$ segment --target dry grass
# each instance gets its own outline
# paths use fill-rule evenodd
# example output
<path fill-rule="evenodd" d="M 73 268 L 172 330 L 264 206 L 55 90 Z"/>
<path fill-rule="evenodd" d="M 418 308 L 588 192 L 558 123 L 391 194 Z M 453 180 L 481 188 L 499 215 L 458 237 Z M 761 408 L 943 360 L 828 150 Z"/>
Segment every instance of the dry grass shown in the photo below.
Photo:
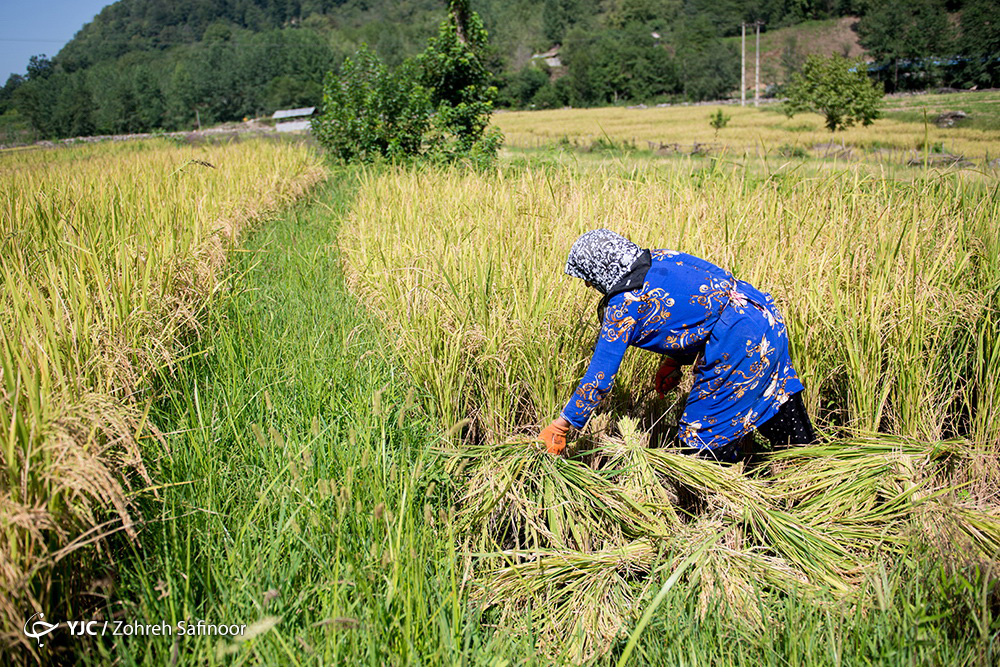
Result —
<path fill-rule="evenodd" d="M 884 158 L 900 163 L 925 157 L 922 147 L 940 145 L 949 153 L 964 156 L 981 166 L 1000 154 L 1000 136 L 995 132 L 973 129 L 936 127 L 931 116 L 929 126 L 884 117 L 868 127 L 856 127 L 832 134 L 826 130 L 821 115 L 803 114 L 788 119 L 774 107 L 751 107 L 704 105 L 696 106 L 638 109 L 617 108 L 573 109 L 497 113 L 492 122 L 503 131 L 508 147 L 537 148 L 561 143 L 587 149 L 601 141 L 669 154 L 699 152 L 738 157 L 748 154 L 780 160 L 782 147 L 800 148 L 817 157 L 829 156 L 844 159 L 878 160 Z M 732 119 L 717 134 L 709 124 L 709 116 L 720 109 Z"/>
<path fill-rule="evenodd" d="M 26 609 L 51 611 L 55 566 L 72 553 L 77 561 L 84 546 L 100 550 L 103 536 L 122 529 L 135 536 L 132 500 L 148 484 L 136 439 L 158 433 L 146 418 L 149 403 L 147 377 L 158 367 L 169 366 L 198 332 L 202 310 L 221 285 L 218 272 L 231 241 L 246 224 L 297 197 L 323 177 L 317 159 L 302 146 L 253 142 L 196 148 L 149 142 L 2 154 L 0 166 L 0 414 L 4 434 L 0 457 L 0 533 L 0 613 L 3 643 L 26 641 L 19 629 Z M 65 591 L 76 574 L 57 584 Z"/>
<path fill-rule="evenodd" d="M 784 51 L 792 43 L 796 52 L 803 60 L 809 53 L 827 56 L 834 54 L 855 58 L 863 57 L 865 52 L 858 42 L 856 27 L 859 18 L 846 16 L 832 19 L 809 21 L 792 26 L 771 30 L 764 29 L 760 36 L 760 52 L 761 73 L 759 78 L 762 90 L 769 84 L 784 82 L 785 72 L 782 62 Z M 752 99 L 752 85 L 754 80 L 755 56 L 755 31 L 751 25 L 747 30 L 746 46 L 747 50 L 746 74 L 748 100 Z M 728 38 L 739 47 L 740 37 Z"/>

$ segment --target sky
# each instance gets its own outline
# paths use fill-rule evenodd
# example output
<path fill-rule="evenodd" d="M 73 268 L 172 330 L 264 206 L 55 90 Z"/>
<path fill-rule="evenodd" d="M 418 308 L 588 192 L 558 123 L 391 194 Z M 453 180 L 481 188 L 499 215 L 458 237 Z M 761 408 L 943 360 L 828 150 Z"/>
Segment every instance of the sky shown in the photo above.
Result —
<path fill-rule="evenodd" d="M 113 4 L 113 0 L 0 0 L 0 87 L 12 73 L 24 75 L 30 56 L 42 54 L 52 57 L 87 23 L 105 6 Z"/>

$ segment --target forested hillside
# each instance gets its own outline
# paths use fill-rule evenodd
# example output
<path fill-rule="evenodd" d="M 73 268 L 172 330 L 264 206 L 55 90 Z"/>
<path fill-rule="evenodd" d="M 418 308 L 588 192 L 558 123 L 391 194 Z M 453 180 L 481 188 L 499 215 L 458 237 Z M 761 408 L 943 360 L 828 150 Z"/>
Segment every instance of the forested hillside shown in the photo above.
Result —
<path fill-rule="evenodd" d="M 40 138 L 179 129 L 270 114 L 274 109 L 319 103 L 323 76 L 366 43 L 391 67 L 420 51 L 446 14 L 445 0 L 121 0 L 106 8 L 54 57 L 34 56 L 23 75 L 12 76 L 0 91 L 0 126 L 20 123 Z M 713 99 L 738 93 L 740 58 L 736 39 L 742 23 L 762 22 L 765 33 L 801 23 L 845 16 L 860 17 L 852 25 L 888 90 L 931 85 L 983 86 L 1000 84 L 1000 5 L 992 0 L 548 0 L 472 0 L 490 35 L 489 67 L 499 90 L 498 104 L 511 108 L 585 106 L 622 102 Z M 781 58 L 786 70 L 795 66 L 807 45 L 788 41 Z M 532 56 L 559 45 L 558 61 L 551 66 Z"/>

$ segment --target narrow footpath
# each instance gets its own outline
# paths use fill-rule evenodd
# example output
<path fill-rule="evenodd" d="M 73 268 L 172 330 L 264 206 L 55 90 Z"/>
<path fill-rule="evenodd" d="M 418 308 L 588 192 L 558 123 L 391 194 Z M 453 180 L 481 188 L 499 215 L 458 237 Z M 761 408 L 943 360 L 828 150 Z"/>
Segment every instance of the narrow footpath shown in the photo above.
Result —
<path fill-rule="evenodd" d="M 483 653 L 488 633 L 471 611 L 451 532 L 447 479 L 436 469 L 431 448 L 441 442 L 413 406 L 419 399 L 392 364 L 392 348 L 369 313 L 347 293 L 339 262 L 335 233 L 351 202 L 353 176 L 341 173 L 281 218 L 263 225 L 231 257 L 231 292 L 218 299 L 195 357 L 162 379 L 162 396 L 152 416 L 166 435 L 165 444 L 148 441 L 145 454 L 160 497 L 147 492 L 143 504 L 146 525 L 137 544 L 124 543 L 109 577 L 115 582 L 105 615 L 124 622 L 120 629 L 133 635 L 74 641 L 78 660 L 92 664 L 302 664 L 345 664 L 456 663 Z M 239 637 L 218 634 L 222 626 L 246 626 Z M 172 632 L 150 637 L 165 622 Z"/>

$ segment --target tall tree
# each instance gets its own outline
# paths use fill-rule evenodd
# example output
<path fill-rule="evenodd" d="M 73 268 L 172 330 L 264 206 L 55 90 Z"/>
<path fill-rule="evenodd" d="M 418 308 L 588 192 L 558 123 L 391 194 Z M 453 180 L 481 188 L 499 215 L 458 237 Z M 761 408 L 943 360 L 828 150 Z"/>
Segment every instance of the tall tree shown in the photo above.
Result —
<path fill-rule="evenodd" d="M 961 37 L 958 41 L 959 51 L 963 57 L 961 72 L 962 83 L 966 85 L 976 85 L 982 87 L 993 87 L 1000 86 L 1000 4 L 995 0 L 969 0 L 962 9 L 960 25 Z"/>
<path fill-rule="evenodd" d="M 432 101 L 437 109 L 437 120 L 445 131 L 453 136 L 457 153 L 467 151 L 484 137 L 497 90 L 492 82 L 492 75 L 486 67 L 484 58 L 489 38 L 478 14 L 470 10 L 468 0 L 449 0 L 449 18 L 440 25 L 438 36 L 429 40 L 426 50 L 417 57 L 416 61 L 423 73 L 423 85 L 432 91 Z"/>
<path fill-rule="evenodd" d="M 714 27 L 706 16 L 697 16 L 685 20 L 678 31 L 677 55 L 679 69 L 685 96 L 695 101 L 727 97 L 738 85 L 739 79 L 740 57 L 735 45 L 725 43 L 717 37 Z"/>
<path fill-rule="evenodd" d="M 55 70 L 53 63 L 45 54 L 40 55 L 34 55 L 30 57 L 27 69 L 27 78 L 30 80 L 39 80 L 48 78 Z"/>
<path fill-rule="evenodd" d="M 503 138 L 495 128 L 487 130 L 496 88 L 491 85 L 492 74 L 485 68 L 483 56 L 488 37 L 477 14 L 471 11 L 467 0 L 449 0 L 449 18 L 441 23 L 437 37 L 431 38 L 424 52 L 393 71 L 385 67 L 376 54 L 364 47 L 353 57 L 347 60 L 340 75 L 327 74 L 321 114 L 313 123 L 313 130 L 320 143 L 336 157 L 345 161 L 374 159 L 379 156 L 402 157 L 425 155 L 444 160 L 465 159 L 483 165 L 492 163 Z"/>
<path fill-rule="evenodd" d="M 890 92 L 902 88 L 922 87 L 928 84 L 932 58 L 948 55 L 951 41 L 949 23 L 942 0 L 874 0 L 858 25 L 859 41 L 876 61 L 880 77 Z"/>
<path fill-rule="evenodd" d="M 12 102 L 15 90 L 26 81 L 24 76 L 17 74 L 11 74 L 8 78 L 3 88 L 0 88 L 0 114 L 4 114 Z"/>
<path fill-rule="evenodd" d="M 550 43 L 562 43 L 568 31 L 577 20 L 579 13 L 579 4 L 577 0 L 545 0 L 542 12 L 542 24 L 544 35 Z"/>
<path fill-rule="evenodd" d="M 66 93 L 59 101 L 60 125 L 60 134 L 75 137 L 90 136 L 96 132 L 96 126 L 94 118 L 94 100 L 84 74 L 75 72 L 66 88 Z"/>

